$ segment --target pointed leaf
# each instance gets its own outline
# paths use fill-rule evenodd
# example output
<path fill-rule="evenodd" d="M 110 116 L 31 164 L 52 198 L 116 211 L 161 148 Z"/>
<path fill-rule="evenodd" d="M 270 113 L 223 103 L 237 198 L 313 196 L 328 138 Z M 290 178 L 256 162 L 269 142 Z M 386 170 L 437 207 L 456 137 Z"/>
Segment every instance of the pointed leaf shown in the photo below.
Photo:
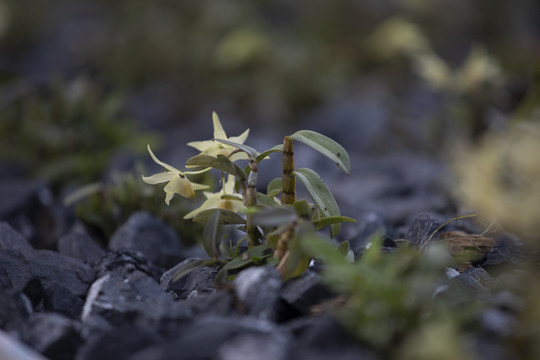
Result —
<path fill-rule="evenodd" d="M 313 170 L 305 168 L 301 168 L 294 171 L 296 178 L 300 180 L 305 187 L 320 211 L 322 212 L 325 217 L 341 216 L 340 211 L 334 197 L 318 174 L 313 171 Z M 330 233 L 331 237 L 336 236 L 340 229 L 341 225 L 340 223 L 330 224 Z"/>
<path fill-rule="evenodd" d="M 296 212 L 292 206 L 279 206 L 277 207 L 267 208 L 259 211 L 252 216 L 252 220 L 254 224 L 261 226 L 278 226 L 284 224 L 293 222 L 297 220 L 298 216 Z"/>
<path fill-rule="evenodd" d="M 267 196 L 272 197 L 278 196 L 282 189 L 282 179 L 280 178 L 273 178 L 275 179 L 271 180 L 267 187 Z"/>
<path fill-rule="evenodd" d="M 223 155 L 219 155 L 215 157 L 209 155 L 201 154 L 195 156 L 191 158 L 186 162 L 186 166 L 201 166 L 214 168 L 221 171 L 228 173 L 234 176 L 238 176 L 239 178 L 246 179 L 247 177 L 243 169 L 234 164 L 230 159 Z"/>
<path fill-rule="evenodd" d="M 265 194 L 258 192 L 257 195 L 257 203 L 261 205 L 264 205 L 272 207 L 281 205 L 278 202 Z"/>
<path fill-rule="evenodd" d="M 214 140 L 237 148 L 245 152 L 250 158 L 255 159 L 256 159 L 259 154 L 255 149 L 246 145 L 228 140 L 216 138 L 212 139 Z"/>
<path fill-rule="evenodd" d="M 208 220 L 205 225 L 202 236 L 202 244 L 203 248 L 209 256 L 210 258 L 215 259 L 219 255 L 219 251 L 218 244 L 221 239 L 222 230 L 222 226 L 220 224 L 220 219 L 221 211 L 214 211 L 210 216 Z"/>
<path fill-rule="evenodd" d="M 295 140 L 301 142 L 324 155 L 334 162 L 338 167 L 348 174 L 350 173 L 350 160 L 347 152 L 343 147 L 331 138 L 310 130 L 301 130 L 290 136 Z"/>
<path fill-rule="evenodd" d="M 219 223 L 222 224 L 245 224 L 245 219 L 239 215 L 235 212 L 229 210 L 217 208 L 205 210 L 196 215 L 193 219 L 194 222 L 201 222 L 206 223 L 214 212 L 220 212 Z"/>
<path fill-rule="evenodd" d="M 333 216 L 331 217 L 326 217 L 319 219 L 313 221 L 313 223 L 317 229 L 318 230 L 319 230 L 325 226 L 338 223 L 345 222 L 356 222 L 356 220 L 352 218 L 344 216 Z"/>
<path fill-rule="evenodd" d="M 263 152 L 257 156 L 257 161 L 258 163 L 264 159 L 269 155 L 272 153 L 277 152 L 282 152 L 283 150 L 283 144 L 279 144 Z"/>

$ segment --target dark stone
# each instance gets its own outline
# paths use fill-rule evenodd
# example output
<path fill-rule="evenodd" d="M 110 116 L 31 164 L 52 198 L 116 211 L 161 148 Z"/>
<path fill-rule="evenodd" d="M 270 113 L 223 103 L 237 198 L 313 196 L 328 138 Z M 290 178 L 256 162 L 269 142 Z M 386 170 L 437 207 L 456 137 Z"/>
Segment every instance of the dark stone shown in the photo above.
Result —
<path fill-rule="evenodd" d="M 277 316 L 277 309 L 279 297 L 279 291 L 282 285 L 281 276 L 274 266 L 252 267 L 244 270 L 239 273 L 233 282 L 237 296 L 244 306 L 244 309 L 248 315 L 261 319 L 268 320 L 275 320 Z"/>
<path fill-rule="evenodd" d="M 126 359 L 131 355 L 158 342 L 160 338 L 156 332 L 151 329 L 143 329 L 131 326 L 116 328 L 99 333 L 87 341 L 80 349 L 77 355 L 77 360 L 115 360 Z"/>
<path fill-rule="evenodd" d="M 28 241 L 19 233 L 11 227 L 8 223 L 0 222 L 0 250 L 7 250 L 28 249 L 32 249 L 32 247 Z"/>
<path fill-rule="evenodd" d="M 332 292 L 323 284 L 322 277 L 318 274 L 311 271 L 308 271 L 299 277 L 290 280 L 285 283 L 281 291 L 281 297 L 284 301 L 301 314 L 305 315 L 309 314 L 312 306 L 320 303 L 325 300 L 329 299 L 333 296 Z"/>
<path fill-rule="evenodd" d="M 135 271 L 140 271 L 146 273 L 158 282 L 164 270 L 159 268 L 154 265 L 141 253 L 131 249 L 121 249 L 116 251 L 108 253 L 103 257 L 94 263 L 94 268 L 97 273 L 97 277 L 102 277 L 107 274 L 114 274 L 124 278 L 126 278 Z"/>
<path fill-rule="evenodd" d="M 171 255 L 177 254 L 180 258 L 182 248 L 180 240 L 174 230 L 147 212 L 141 211 L 131 215 L 127 222 L 118 229 L 113 235 L 109 243 L 110 250 L 118 250 L 124 248 L 133 249 L 142 253 L 152 262 L 164 268 L 168 268 L 176 264 L 178 259 L 172 259 Z"/>
<path fill-rule="evenodd" d="M 25 295 L 20 292 L 12 290 L 0 291 L 0 329 L 5 331 L 12 332 L 19 330 L 19 326 L 30 317 L 33 312 L 31 302 Z"/>
<path fill-rule="evenodd" d="M 454 286 L 458 286 L 461 290 L 466 292 L 469 296 L 473 296 L 477 298 L 483 299 L 489 297 L 491 294 L 489 287 L 493 282 L 493 280 L 489 274 L 484 269 L 480 268 L 470 268 L 465 271 L 458 276 L 453 277 L 449 282 L 450 289 Z"/>
<path fill-rule="evenodd" d="M 214 283 L 218 270 L 217 268 L 205 266 L 199 267 L 190 272 L 186 275 L 174 282 L 172 280 L 177 271 L 188 264 L 195 261 L 202 260 L 199 258 L 190 258 L 183 261 L 167 271 L 160 277 L 160 287 L 164 290 L 172 297 L 176 299 L 185 299 L 191 296 L 195 296 L 202 293 L 211 293 L 215 291 L 215 287 Z"/>
<path fill-rule="evenodd" d="M 370 350 L 363 347 L 348 334 L 344 328 L 329 315 L 322 315 L 310 323 L 308 328 L 302 332 L 298 339 L 298 343 L 293 349 L 290 355 L 289 359 L 312 360 L 341 359 L 349 360 L 362 359 L 378 359 Z"/>
<path fill-rule="evenodd" d="M 11 336 L 0 330 L 0 358 L 3 360 L 48 360 L 37 352 L 36 352 L 30 347 L 16 339 L 15 337 Z"/>
<path fill-rule="evenodd" d="M 282 329 L 269 322 L 252 318 L 239 318 L 212 316 L 203 316 L 198 318 L 192 323 L 184 327 L 169 340 L 146 349 L 132 356 L 130 360 L 158 359 L 162 360 L 207 359 L 271 359 L 270 354 L 278 359 L 284 359 L 289 349 L 289 334 Z M 246 352 L 245 356 L 231 347 L 231 343 Z M 242 348 L 241 341 L 249 338 L 246 342 L 246 348 Z M 252 348 L 258 343 L 258 347 Z M 265 350 L 269 354 L 264 354 Z"/>
<path fill-rule="evenodd" d="M 357 222 L 349 224 L 342 224 L 342 230 L 338 236 L 338 241 L 349 241 L 350 250 L 357 256 L 363 251 L 367 242 L 374 239 L 379 236 L 385 236 L 387 231 L 382 217 L 375 213 L 369 213 L 356 218 Z"/>
<path fill-rule="evenodd" d="M 59 253 L 79 260 L 91 266 L 96 261 L 105 255 L 105 251 L 96 244 L 88 235 L 80 233 L 71 233 L 62 237 L 58 240 L 57 247 Z"/>
<path fill-rule="evenodd" d="M 22 341 L 47 357 L 52 359 L 67 360 L 73 359 L 77 349 L 82 342 L 80 334 L 80 323 L 54 313 L 43 313 L 37 314 L 26 323 L 21 331 L 21 337 Z"/>
<path fill-rule="evenodd" d="M 5 272 L 14 289 L 21 291 L 32 278 L 39 278 L 44 287 L 54 283 L 60 284 L 74 294 L 81 297 L 85 295 L 90 285 L 95 280 L 95 272 L 87 265 L 75 259 L 47 250 L 40 250 L 21 249 L 17 250 L 0 250 L 0 273 Z"/>
<path fill-rule="evenodd" d="M 410 243 L 418 248 L 422 248 L 434 233 L 440 225 L 438 220 L 428 215 L 419 215 L 414 221 L 410 227 L 406 235 L 406 238 Z"/>
<path fill-rule="evenodd" d="M 56 312 L 76 320 L 79 318 L 83 308 L 84 302 L 80 296 L 78 296 L 62 285 L 55 282 L 42 283 L 41 279 L 37 278 L 33 278 L 28 282 L 23 290 L 23 294 L 27 295 L 36 311 L 43 311 Z"/>
<path fill-rule="evenodd" d="M 171 323 L 181 322 L 191 317 L 191 312 L 182 304 L 174 301 L 162 290 L 157 282 L 146 274 L 139 271 L 135 271 L 125 278 L 112 274 L 108 274 L 96 280 L 88 293 L 82 316 L 83 323 L 87 324 L 91 327 L 106 328 L 112 326 L 116 327 L 128 325 L 147 326 L 167 326 Z"/>
<path fill-rule="evenodd" d="M 185 300 L 185 304 L 195 315 L 204 314 L 210 314 L 222 316 L 231 316 L 236 314 L 236 307 L 235 298 L 229 291 L 217 291 L 215 292 L 198 294 L 197 296 L 190 297 Z"/>

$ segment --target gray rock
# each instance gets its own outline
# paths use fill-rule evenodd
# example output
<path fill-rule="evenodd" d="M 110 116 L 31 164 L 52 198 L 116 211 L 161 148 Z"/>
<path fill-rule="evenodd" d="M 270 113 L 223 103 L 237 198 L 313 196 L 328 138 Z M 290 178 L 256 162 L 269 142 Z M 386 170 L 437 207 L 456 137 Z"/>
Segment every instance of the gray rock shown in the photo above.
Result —
<path fill-rule="evenodd" d="M 191 312 L 183 305 L 170 299 L 155 280 L 140 271 L 135 271 L 126 278 L 112 274 L 108 274 L 95 281 L 89 291 L 81 318 L 84 324 L 104 328 L 111 326 L 117 327 L 126 325 L 149 326 L 157 326 L 166 325 L 170 322 L 183 321 L 191 317 Z"/>
<path fill-rule="evenodd" d="M 197 296 L 188 297 L 185 302 L 185 305 L 193 312 L 195 316 L 201 314 L 211 314 L 221 316 L 231 316 L 236 314 L 236 300 L 232 293 L 227 291 L 218 291 L 214 292 L 197 294 Z"/>
<path fill-rule="evenodd" d="M 24 294 L 27 295 L 34 307 L 49 312 L 56 312 L 73 319 L 78 319 L 82 310 L 84 302 L 80 295 L 75 294 L 60 283 L 42 281 L 42 279 L 36 277 L 31 279 L 26 285 L 23 290 Z"/>
<path fill-rule="evenodd" d="M 24 324 L 21 336 L 22 340 L 28 345 L 49 358 L 53 359 L 66 360 L 73 359 L 77 349 L 80 345 L 82 341 L 80 334 L 80 323 L 57 314 L 51 313 L 41 313 L 35 315 L 31 320 Z"/>
<path fill-rule="evenodd" d="M 410 243 L 418 248 L 422 248 L 434 233 L 440 225 L 438 220 L 428 215 L 419 215 L 410 226 L 409 230 L 406 235 L 406 238 Z"/>
<path fill-rule="evenodd" d="M 211 293 L 215 291 L 215 278 L 219 269 L 212 267 L 204 266 L 196 268 L 175 282 L 172 281 L 174 276 L 179 269 L 195 261 L 203 260 L 199 258 L 190 258 L 183 261 L 167 271 L 160 277 L 160 287 L 172 297 L 176 299 L 185 299 L 203 293 Z"/>
<path fill-rule="evenodd" d="M 28 249 L 32 249 L 32 247 L 28 241 L 19 233 L 11 227 L 12 226 L 5 222 L 0 222 L 0 249 L 7 250 Z"/>
<path fill-rule="evenodd" d="M 79 260 L 91 266 L 96 261 L 105 255 L 105 251 L 96 244 L 88 235 L 80 233 L 71 233 L 62 237 L 58 240 L 57 247 L 59 253 Z"/>
<path fill-rule="evenodd" d="M 5 360 L 48 360 L 37 352 L 35 352 L 32 348 L 17 340 L 15 338 L 0 330 L 0 359 Z"/>
<path fill-rule="evenodd" d="M 128 359 L 135 360 L 157 359 L 164 360 L 213 359 L 228 359 L 233 355 L 244 356 L 244 351 L 251 355 L 257 355 L 251 358 L 265 358 L 263 352 L 253 353 L 253 346 L 257 340 L 260 344 L 259 349 L 266 349 L 282 360 L 283 353 L 276 347 L 280 346 L 287 351 L 289 347 L 289 333 L 270 322 L 258 319 L 250 318 L 223 317 L 211 315 L 197 318 L 194 322 L 187 325 L 181 329 L 168 340 L 150 347 L 137 353 Z M 240 341 L 249 338 L 245 348 L 239 348 L 237 353 L 232 349 L 230 343 L 239 345 Z M 269 344 L 264 345 L 265 339 L 269 339 Z"/>
<path fill-rule="evenodd" d="M 161 340 L 158 334 L 151 329 L 146 329 L 130 326 L 115 328 L 96 334 L 83 344 L 77 354 L 77 360 L 113 360 L 126 359 L 131 355 L 156 343 Z"/>
<path fill-rule="evenodd" d="M 238 299 L 242 302 L 248 315 L 261 319 L 268 320 L 274 320 L 277 316 L 277 309 L 279 297 L 279 291 L 282 285 L 281 276 L 274 266 L 266 266 L 262 267 L 252 267 L 244 270 L 239 273 L 233 282 Z"/>
<path fill-rule="evenodd" d="M 29 299 L 23 294 L 17 291 L 9 290 L 9 291 L 0 291 L 0 329 L 10 332 L 14 332 L 18 331 L 21 324 L 25 321 L 33 314 L 32 305 Z"/>
<path fill-rule="evenodd" d="M 56 283 L 60 284 L 71 292 L 77 296 L 84 296 L 90 285 L 95 279 L 95 272 L 87 265 L 75 259 L 61 255 L 55 252 L 46 250 L 21 249 L 17 250 L 0 250 L 0 274 L 5 273 L 11 284 L 15 290 L 22 290 L 32 278 L 39 278 L 41 282 L 45 285 Z"/>
<path fill-rule="evenodd" d="M 102 277 L 107 274 L 114 274 L 124 278 L 128 277 L 135 271 L 140 271 L 145 273 L 158 281 L 163 272 L 163 269 L 157 267 L 152 263 L 141 253 L 132 249 L 122 249 L 108 253 L 103 257 L 94 263 L 94 268 L 97 273 L 97 277 Z"/>
<path fill-rule="evenodd" d="M 323 284 L 321 276 L 313 271 L 307 271 L 299 277 L 290 280 L 285 283 L 281 291 L 281 297 L 284 301 L 301 314 L 305 315 L 309 314 L 311 307 L 333 296 L 332 292 Z"/>
<path fill-rule="evenodd" d="M 147 212 L 141 211 L 131 215 L 127 222 L 118 229 L 113 235 L 109 243 L 110 250 L 118 250 L 124 248 L 133 249 L 142 253 L 152 262 L 162 267 L 167 268 L 173 265 L 176 262 L 170 263 L 171 255 L 177 254 L 179 257 L 182 249 L 180 240 L 174 230 Z"/>

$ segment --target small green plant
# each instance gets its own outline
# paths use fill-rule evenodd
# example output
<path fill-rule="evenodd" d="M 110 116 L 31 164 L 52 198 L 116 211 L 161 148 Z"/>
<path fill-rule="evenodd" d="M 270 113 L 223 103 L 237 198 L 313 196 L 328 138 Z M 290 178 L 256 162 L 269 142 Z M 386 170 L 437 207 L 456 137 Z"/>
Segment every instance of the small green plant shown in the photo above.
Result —
<path fill-rule="evenodd" d="M 217 278 L 219 282 L 225 281 L 242 269 L 250 266 L 274 263 L 285 279 L 304 273 L 309 264 L 310 258 L 303 250 L 301 243 L 316 235 L 317 231 L 328 225 L 330 237 L 337 236 L 342 222 L 355 220 L 341 215 L 335 198 L 318 174 L 307 168 L 295 169 L 293 141 L 303 143 L 327 157 L 346 173 L 350 172 L 350 161 L 346 150 L 332 139 L 313 131 L 302 130 L 284 138 L 284 142 L 262 152 L 244 144 L 250 130 L 236 137 L 228 138 L 216 113 L 213 113 L 214 137 L 210 140 L 187 143 L 201 152 L 188 160 L 185 165 L 188 170 L 181 171 L 159 160 L 148 146 L 149 152 L 155 162 L 164 167 L 166 171 L 148 177 L 142 176 L 145 182 L 151 184 L 166 183 L 164 190 L 166 194 L 165 202 L 169 205 L 175 193 L 187 198 L 192 198 L 197 190 L 204 190 L 207 186 L 191 182 L 188 177 L 215 169 L 219 172 L 221 180 L 221 190 L 215 193 L 205 192 L 206 202 L 183 218 L 205 224 L 202 236 L 202 245 L 211 259 L 193 262 L 178 271 L 175 277 L 177 279 L 197 267 L 211 265 L 222 266 Z M 282 153 L 283 158 L 281 176 L 274 179 L 268 184 L 266 193 L 257 192 L 257 182 L 258 166 L 273 153 Z M 246 234 L 235 242 L 224 236 L 226 226 L 234 226 Z M 304 199 L 296 199 L 296 180 L 303 184 L 313 201 L 313 205 Z M 236 162 L 247 159 L 248 166 L 240 167 Z M 240 245 L 247 242 L 247 250 L 240 253 Z M 281 199 L 276 198 L 281 194 Z"/>

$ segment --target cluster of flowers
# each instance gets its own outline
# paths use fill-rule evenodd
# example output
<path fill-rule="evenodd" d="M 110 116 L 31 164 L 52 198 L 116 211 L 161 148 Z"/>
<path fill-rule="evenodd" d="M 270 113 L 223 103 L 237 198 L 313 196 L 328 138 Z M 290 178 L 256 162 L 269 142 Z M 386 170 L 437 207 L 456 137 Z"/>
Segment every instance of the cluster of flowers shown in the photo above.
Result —
<path fill-rule="evenodd" d="M 167 183 L 164 188 L 166 194 L 165 201 L 168 206 L 175 193 L 186 198 L 191 198 L 195 196 L 195 191 L 208 189 L 208 186 L 192 182 L 188 178 L 188 176 L 202 173 L 210 170 L 211 168 L 200 169 L 196 171 L 181 171 L 170 165 L 159 160 L 154 154 L 148 144 L 148 150 L 153 160 L 167 170 L 148 177 L 142 176 L 143 181 L 149 184 L 153 184 Z M 229 175 L 227 179 L 222 185 L 221 191 L 214 193 L 208 192 L 204 192 L 206 199 L 200 207 L 187 214 L 183 219 L 190 219 L 194 217 L 203 210 L 214 208 L 221 208 L 234 211 L 238 211 L 245 208 L 242 198 L 239 194 L 234 194 L 234 186 L 235 180 L 234 176 Z M 199 150 L 201 154 L 213 156 L 222 155 L 229 157 L 233 161 L 243 159 L 247 159 L 246 153 L 240 152 L 234 153 L 235 147 L 213 140 L 192 142 L 188 143 L 187 145 Z M 243 144 L 247 138 L 250 129 L 244 131 L 241 135 L 228 138 L 217 115 L 214 111 L 213 115 L 214 139 L 218 139 L 229 140 L 236 143 Z"/>

